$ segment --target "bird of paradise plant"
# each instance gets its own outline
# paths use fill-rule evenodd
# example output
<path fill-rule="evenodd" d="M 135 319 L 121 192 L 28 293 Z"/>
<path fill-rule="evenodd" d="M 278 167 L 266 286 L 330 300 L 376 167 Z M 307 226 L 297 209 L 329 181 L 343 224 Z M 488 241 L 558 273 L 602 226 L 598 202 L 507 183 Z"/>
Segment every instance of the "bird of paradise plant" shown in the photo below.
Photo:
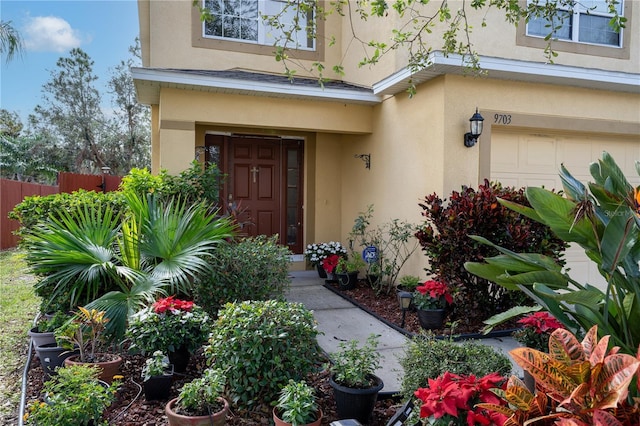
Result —
<path fill-rule="evenodd" d="M 635 380 L 636 389 L 640 380 L 640 347 L 637 357 L 619 352 L 619 347 L 609 348 L 610 335 L 597 340 L 597 326 L 593 326 L 581 342 L 570 332 L 564 329 L 556 329 L 549 338 L 549 354 L 525 346 L 510 351 L 511 358 L 536 379 L 536 394 L 531 393 L 519 379 L 513 377 L 508 381 L 506 390 L 496 392 L 508 402 L 509 406 L 481 403 L 478 407 L 495 411 L 509 417 L 503 426 L 521 426 L 527 424 L 570 426 L 605 425 L 612 426 L 634 426 L 640 418 L 640 398 L 629 398 L 629 390 Z"/>
<path fill-rule="evenodd" d="M 532 219 L 549 226 L 556 235 L 565 241 L 580 245 L 606 281 L 606 287 L 602 290 L 592 285 L 576 281 L 552 258 L 535 253 L 517 253 L 498 246 L 481 237 L 472 236 L 476 241 L 493 246 L 501 253 L 482 262 L 467 262 L 464 267 L 470 272 L 510 289 L 520 289 L 574 333 L 588 329 L 596 323 L 601 336 L 609 335 L 614 344 L 620 346 L 623 353 L 634 354 L 640 344 L 640 325 L 640 232 L 639 189 L 632 186 L 610 155 L 605 152 L 599 161 L 590 165 L 590 171 L 594 181 L 585 185 L 573 177 L 563 165 L 560 174 L 564 189 L 564 196 L 542 188 L 530 187 L 526 188 L 526 196 L 532 208 L 501 200 L 500 203 Z M 640 162 L 636 162 L 636 170 L 640 175 Z"/>

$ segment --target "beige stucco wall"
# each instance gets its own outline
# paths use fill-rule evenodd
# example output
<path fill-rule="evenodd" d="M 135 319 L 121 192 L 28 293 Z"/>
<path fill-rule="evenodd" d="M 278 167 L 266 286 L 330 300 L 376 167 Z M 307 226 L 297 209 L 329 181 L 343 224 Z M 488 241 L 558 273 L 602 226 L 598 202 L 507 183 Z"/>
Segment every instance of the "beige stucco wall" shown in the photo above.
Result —
<path fill-rule="evenodd" d="M 145 67 L 219 70 L 240 69 L 278 73 L 284 72 L 283 64 L 274 60 L 272 47 L 267 46 L 258 54 L 247 54 L 247 50 L 256 46 L 245 43 L 229 42 L 224 50 L 193 46 L 192 31 L 199 22 L 193 18 L 194 10 L 191 0 L 139 0 L 140 35 L 143 48 L 143 63 Z M 366 56 L 372 54 L 372 50 L 363 45 L 372 40 L 381 41 L 391 45 L 391 29 L 400 27 L 401 21 L 392 19 L 395 15 L 392 11 L 386 18 L 371 17 L 364 21 L 358 18 L 355 7 L 351 7 L 352 20 L 334 13 L 322 25 L 322 35 L 318 41 L 318 58 L 288 62 L 289 66 L 300 75 L 318 75 L 308 71 L 316 60 L 325 65 L 324 76 L 330 78 L 342 78 L 331 71 L 333 65 L 343 65 L 345 70 L 343 80 L 364 85 L 371 85 L 406 66 L 406 49 L 402 48 L 391 52 L 373 67 L 357 65 Z M 543 40 L 523 36 L 525 25 L 521 23 L 518 28 L 504 21 L 504 12 L 493 9 L 475 11 L 467 5 L 466 10 L 472 27 L 471 42 L 480 55 L 545 63 Z M 576 43 L 553 43 L 560 54 L 553 61 L 558 64 L 614 71 L 638 73 L 640 69 L 640 50 L 628 43 L 633 40 L 640 40 L 640 14 L 640 4 L 627 0 L 625 11 L 628 22 L 622 36 L 627 44 L 621 49 Z M 423 40 L 436 51 L 442 47 L 442 34 L 446 28 L 439 24 Z M 462 0 L 452 0 L 448 2 L 453 14 L 463 5 Z M 430 2 L 426 7 L 425 14 L 433 13 L 439 2 Z M 328 41 L 329 37 L 337 40 L 332 47 Z M 623 56 L 622 58 L 608 57 L 609 54 Z M 483 18 L 487 23 L 487 27 L 482 27 Z M 291 52 L 292 59 L 296 57 L 296 52 Z"/>

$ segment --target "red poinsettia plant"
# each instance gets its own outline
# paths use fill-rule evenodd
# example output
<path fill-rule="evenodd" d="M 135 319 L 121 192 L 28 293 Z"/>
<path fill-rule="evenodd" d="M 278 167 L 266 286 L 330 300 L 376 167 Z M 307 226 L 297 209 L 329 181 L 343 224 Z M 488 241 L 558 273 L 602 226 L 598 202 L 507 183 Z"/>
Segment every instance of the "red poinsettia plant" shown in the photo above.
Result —
<path fill-rule="evenodd" d="M 328 256 L 322 260 L 322 266 L 328 274 L 329 273 L 333 273 L 339 262 L 341 256 L 334 254 Z"/>
<path fill-rule="evenodd" d="M 461 426 L 488 425 L 503 425 L 508 417 L 498 412 L 475 407 L 479 403 L 488 403 L 500 406 L 506 405 L 506 401 L 497 396 L 493 389 L 505 389 L 506 379 L 497 373 L 492 373 L 480 378 L 473 375 L 466 376 L 447 372 L 435 379 L 428 379 L 428 387 L 420 388 L 415 392 L 415 396 L 422 402 L 420 409 L 420 417 L 426 420 L 426 424 L 433 425 L 457 425 Z"/>
<path fill-rule="evenodd" d="M 517 321 L 518 324 L 522 325 L 522 328 L 512 333 L 513 338 L 524 346 L 543 352 L 548 352 L 548 347 L 549 337 L 554 330 L 564 328 L 560 322 L 547 311 L 540 311 L 528 315 Z"/>
<path fill-rule="evenodd" d="M 427 280 L 423 285 L 417 286 L 415 292 L 414 291 L 413 303 L 416 308 L 425 310 L 436 309 L 441 309 L 445 307 L 447 303 L 451 304 L 453 302 L 453 298 L 450 292 L 449 287 L 446 283 L 439 281 L 431 280 Z"/>
<path fill-rule="evenodd" d="M 153 309 L 155 313 L 163 313 L 167 311 L 167 310 L 174 314 L 178 314 L 178 311 L 190 312 L 194 305 L 193 301 L 187 301 L 175 298 L 175 296 L 170 296 L 165 298 L 160 299 L 153 304 Z"/>

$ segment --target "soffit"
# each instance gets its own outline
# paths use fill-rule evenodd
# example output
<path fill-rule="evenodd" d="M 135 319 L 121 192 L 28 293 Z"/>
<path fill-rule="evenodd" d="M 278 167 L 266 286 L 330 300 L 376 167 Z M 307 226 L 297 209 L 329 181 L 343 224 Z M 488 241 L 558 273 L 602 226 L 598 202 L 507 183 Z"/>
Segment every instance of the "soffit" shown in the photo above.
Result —
<path fill-rule="evenodd" d="M 486 77 L 497 79 L 578 87 L 620 92 L 640 93 L 640 74 L 627 73 L 562 65 L 489 57 L 480 57 L 480 66 Z M 464 75 L 471 73 L 470 69 L 464 66 L 464 59 L 459 55 L 450 55 L 446 56 L 441 52 L 433 52 L 429 58 L 428 65 L 421 69 L 414 72 L 407 68 L 401 70 L 373 85 L 373 93 L 377 95 L 395 95 L 408 90 L 412 82 L 416 86 L 438 76 L 448 74 Z"/>
<path fill-rule="evenodd" d="M 295 77 L 292 81 L 285 76 L 233 70 L 226 71 L 144 68 L 137 67 L 131 69 L 137 93 L 138 101 L 144 104 L 159 104 L 160 88 L 173 88 L 217 93 L 305 100 L 316 100 L 356 104 L 374 105 L 382 102 L 382 97 L 375 95 L 370 88 L 362 87 L 338 81 L 330 81 L 320 85 L 317 79 Z"/>

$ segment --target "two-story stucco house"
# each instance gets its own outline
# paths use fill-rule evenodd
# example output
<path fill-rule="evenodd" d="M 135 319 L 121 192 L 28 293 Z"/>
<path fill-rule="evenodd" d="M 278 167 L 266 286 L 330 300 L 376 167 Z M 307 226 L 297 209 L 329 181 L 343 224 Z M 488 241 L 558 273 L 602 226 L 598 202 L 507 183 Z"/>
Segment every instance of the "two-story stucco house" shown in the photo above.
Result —
<path fill-rule="evenodd" d="M 640 159 L 640 2 L 620 0 L 620 12 L 628 21 L 622 33 L 603 31 L 609 16 L 602 0 L 581 1 L 596 8 L 588 12 L 577 7 L 552 46 L 559 54 L 553 64 L 545 63 L 545 41 L 540 21 L 510 25 L 498 11 L 470 13 L 473 41 L 486 76 L 470 76 L 459 57 L 442 55 L 437 49 L 443 43 L 437 30 L 433 35 L 431 64 L 412 74 L 401 51 L 392 53 L 374 67 L 357 67 L 362 54 L 354 49 L 348 19 L 335 14 L 318 24 L 318 38 L 301 41 L 291 55 L 307 67 L 317 61 L 330 67 L 339 62 L 345 66 L 344 78 L 320 86 L 315 78 L 305 79 L 302 72 L 292 81 L 283 76 L 283 64 L 274 60 L 273 35 L 254 12 L 273 13 L 282 5 L 278 0 L 203 1 L 216 20 L 204 23 L 191 0 L 138 0 L 143 66 L 132 70 L 139 101 L 152 106 L 152 168 L 178 172 L 195 159 L 215 161 L 228 176 L 223 192 L 225 203 L 240 202 L 251 218 L 250 233 L 278 234 L 294 253 L 301 254 L 308 243 L 335 240 L 345 241 L 357 214 L 373 203 L 375 221 L 384 222 L 394 218 L 420 223 L 419 200 L 434 192 L 443 197 L 465 185 L 475 186 L 486 178 L 511 186 L 539 185 L 559 189 L 558 169 L 562 162 L 576 175 L 587 180 L 589 163 L 599 158 L 603 149 L 611 153 L 635 184 L 639 184 L 633 162 Z M 391 23 L 381 19 L 353 20 L 366 36 L 389 33 Z M 477 143 L 468 148 L 463 141 L 476 108 L 484 119 L 484 127 Z M 406 272 L 421 276 L 426 259 L 418 253 L 406 267 Z M 569 255 L 577 280 L 594 273 Z M 418 91 L 412 99 L 406 94 L 410 77 Z M 237 11 L 225 10 L 223 4 L 237 5 Z M 462 5 L 461 1 L 449 1 L 452 9 Z M 490 24 L 484 28 L 480 25 L 482 18 Z"/>

